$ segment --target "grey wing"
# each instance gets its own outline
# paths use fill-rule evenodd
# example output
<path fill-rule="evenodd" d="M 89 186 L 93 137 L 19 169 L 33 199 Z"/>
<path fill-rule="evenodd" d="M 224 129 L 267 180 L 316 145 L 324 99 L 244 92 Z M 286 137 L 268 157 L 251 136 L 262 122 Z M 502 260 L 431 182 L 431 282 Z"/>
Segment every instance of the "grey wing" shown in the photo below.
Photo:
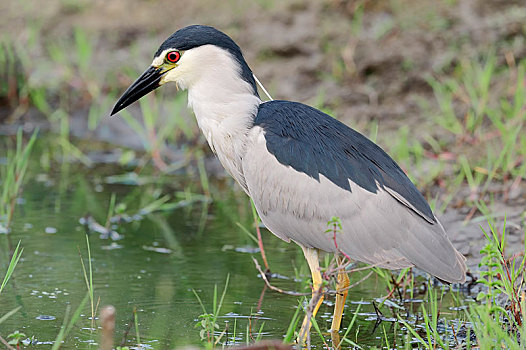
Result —
<path fill-rule="evenodd" d="M 246 152 L 242 162 L 243 173 L 248 191 L 254 202 L 263 222 L 269 230 L 279 237 L 287 241 L 292 240 L 301 245 L 315 248 L 330 252 L 337 252 L 336 247 L 354 259 L 383 267 L 394 269 L 415 266 L 443 280 L 450 282 L 463 282 L 465 278 L 465 258 L 453 247 L 440 222 L 430 223 L 398 200 L 384 189 L 379 188 L 376 193 L 368 191 L 350 182 L 351 192 L 338 186 L 321 174 L 318 180 L 281 163 L 267 149 L 264 129 L 256 126 L 250 132 Z M 334 215 L 342 220 L 342 233 L 337 234 L 335 243 L 332 234 L 326 233 L 327 223 Z"/>

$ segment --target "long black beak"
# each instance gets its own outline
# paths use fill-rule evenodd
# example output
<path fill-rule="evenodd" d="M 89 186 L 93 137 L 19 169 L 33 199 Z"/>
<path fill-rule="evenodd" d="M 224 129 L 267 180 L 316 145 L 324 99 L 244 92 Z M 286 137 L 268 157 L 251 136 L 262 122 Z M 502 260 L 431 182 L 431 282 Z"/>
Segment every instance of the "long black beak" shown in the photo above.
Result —
<path fill-rule="evenodd" d="M 161 68 L 150 66 L 123 94 L 117 102 L 114 107 L 110 115 L 110 116 L 115 114 L 121 110 L 128 106 L 150 92 L 161 86 L 159 83 L 162 77 L 167 71 L 162 72 Z"/>

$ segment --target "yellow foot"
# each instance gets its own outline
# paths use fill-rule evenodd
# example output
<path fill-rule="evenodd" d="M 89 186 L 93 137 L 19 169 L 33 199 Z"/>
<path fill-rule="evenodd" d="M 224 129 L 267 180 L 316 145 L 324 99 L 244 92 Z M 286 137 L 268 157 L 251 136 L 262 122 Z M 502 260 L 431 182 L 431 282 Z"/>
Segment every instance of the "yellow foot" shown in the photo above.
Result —
<path fill-rule="evenodd" d="M 339 331 L 341 325 L 341 321 L 345 304 L 346 299 L 348 294 L 348 289 L 350 282 L 348 275 L 343 269 L 340 269 L 338 275 L 337 279 L 336 292 L 336 300 L 334 309 L 334 313 L 331 327 L 331 331 L 335 332 Z M 344 260 L 343 258 L 338 257 L 338 267 L 342 268 Z"/>
<path fill-rule="evenodd" d="M 331 339 L 333 347 L 334 350 L 336 350 L 340 349 L 341 341 L 340 339 L 339 332 L 334 330 L 331 330 Z"/>
<path fill-rule="evenodd" d="M 312 279 L 312 299 L 307 308 L 305 317 L 303 321 L 297 341 L 300 346 L 305 344 L 309 335 L 311 326 L 311 318 L 316 316 L 317 312 L 323 301 L 322 280 L 319 265 L 318 250 L 311 248 L 302 247 L 303 251 L 311 271 Z"/>

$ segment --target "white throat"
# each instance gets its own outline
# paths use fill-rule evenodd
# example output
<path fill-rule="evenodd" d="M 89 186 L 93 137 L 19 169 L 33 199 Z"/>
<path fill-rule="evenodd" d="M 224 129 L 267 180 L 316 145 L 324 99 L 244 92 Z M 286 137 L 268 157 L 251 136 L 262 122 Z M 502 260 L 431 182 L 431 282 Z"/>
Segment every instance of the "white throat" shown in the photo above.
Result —
<path fill-rule="evenodd" d="M 222 83 L 229 83 L 222 74 L 216 74 L 220 76 L 209 75 L 203 78 L 198 82 L 188 87 L 188 106 L 193 109 L 199 126 L 211 147 L 214 152 L 219 151 L 221 139 L 225 137 L 237 137 L 245 134 L 252 125 L 253 120 L 257 113 L 257 109 L 261 101 L 252 91 L 252 87 L 240 78 L 233 79 L 235 82 L 228 85 Z"/>

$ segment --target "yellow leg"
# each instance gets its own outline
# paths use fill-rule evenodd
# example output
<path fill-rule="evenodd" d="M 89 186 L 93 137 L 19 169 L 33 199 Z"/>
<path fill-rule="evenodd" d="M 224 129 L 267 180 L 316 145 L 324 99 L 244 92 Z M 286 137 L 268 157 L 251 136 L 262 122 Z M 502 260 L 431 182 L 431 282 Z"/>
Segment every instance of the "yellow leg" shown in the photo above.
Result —
<path fill-rule="evenodd" d="M 342 316 L 345 303 L 348 293 L 348 289 L 350 282 L 348 275 L 344 270 L 340 270 L 337 277 L 336 294 L 336 299 L 331 329 L 333 331 L 339 331 L 341 323 Z M 342 266 L 344 259 L 339 257 L 338 258 L 338 267 Z"/>
<path fill-rule="evenodd" d="M 312 310 L 307 310 L 307 312 L 303 322 L 301 328 L 298 338 L 298 344 L 304 344 L 310 331 L 311 325 L 311 317 L 315 317 L 318 310 L 322 303 L 324 298 L 321 292 L 320 288 L 322 285 L 322 280 L 320 271 L 318 254 L 318 250 L 311 248 L 307 248 L 302 246 L 303 251 L 311 272 L 312 278 L 312 300 L 317 300 Z"/>
<path fill-rule="evenodd" d="M 340 270 L 337 277 L 336 294 L 336 299 L 333 318 L 331 328 L 331 336 L 333 344 L 334 349 L 338 349 L 340 344 L 339 331 L 345 303 L 348 293 L 348 289 L 350 282 L 348 275 L 344 270 Z M 344 261 L 344 258 L 337 257 L 338 261 L 338 267 L 341 267 Z"/>

